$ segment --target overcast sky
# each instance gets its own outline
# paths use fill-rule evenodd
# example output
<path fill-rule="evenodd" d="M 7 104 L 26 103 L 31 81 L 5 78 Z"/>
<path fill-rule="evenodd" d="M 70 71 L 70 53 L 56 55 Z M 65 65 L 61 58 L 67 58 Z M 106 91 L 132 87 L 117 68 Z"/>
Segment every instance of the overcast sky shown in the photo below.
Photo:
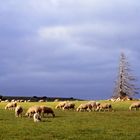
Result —
<path fill-rule="evenodd" d="M 0 0 L 0 94 L 4 95 L 33 96 L 70 97 L 86 99 L 107 99 L 113 94 L 114 82 L 116 79 L 118 70 L 119 60 L 121 52 L 125 53 L 131 66 L 132 72 L 138 79 L 137 84 L 140 88 L 140 67 L 139 63 L 140 55 L 140 0 L 59 0 L 8 0 L 6 1 Z"/>

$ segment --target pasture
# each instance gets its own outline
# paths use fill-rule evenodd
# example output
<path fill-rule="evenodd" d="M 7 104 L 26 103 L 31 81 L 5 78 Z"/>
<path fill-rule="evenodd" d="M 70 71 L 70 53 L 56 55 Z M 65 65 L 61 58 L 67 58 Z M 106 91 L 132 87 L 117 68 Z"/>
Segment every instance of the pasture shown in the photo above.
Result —
<path fill-rule="evenodd" d="M 21 118 L 16 118 L 13 110 L 5 110 L 4 108 L 7 103 L 0 103 L 0 140 L 125 140 L 123 139 L 130 140 L 134 140 L 132 139 L 139 140 L 140 138 L 140 111 L 129 111 L 128 108 L 133 101 L 118 102 L 102 101 L 98 102 L 109 102 L 113 105 L 114 112 L 77 112 L 72 110 L 68 110 L 64 111 L 58 109 L 54 109 L 58 102 L 45 102 L 39 103 L 39 102 L 17 103 L 23 106 L 24 110 L 24 114 L 29 107 L 33 105 L 45 105 L 49 106 L 53 108 L 56 115 L 56 117 L 52 119 L 51 115 L 47 116 L 41 120 L 43 122 L 34 123 L 32 118 L 28 118 L 24 116 Z M 78 107 L 82 103 L 88 101 L 75 101 L 76 107 Z"/>

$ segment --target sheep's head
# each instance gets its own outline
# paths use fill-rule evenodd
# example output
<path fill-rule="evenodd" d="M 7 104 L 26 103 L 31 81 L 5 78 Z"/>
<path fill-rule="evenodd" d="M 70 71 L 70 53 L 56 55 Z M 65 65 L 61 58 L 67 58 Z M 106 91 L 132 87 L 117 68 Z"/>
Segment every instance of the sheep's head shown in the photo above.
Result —
<path fill-rule="evenodd" d="M 78 113 L 80 110 L 79 106 L 76 110 Z"/>
<path fill-rule="evenodd" d="M 29 117 L 29 113 L 27 111 L 25 115 L 25 116 Z"/>
<path fill-rule="evenodd" d="M 129 109 L 130 111 L 132 108 L 132 106 L 130 106 Z"/>
<path fill-rule="evenodd" d="M 34 122 L 38 122 L 41 121 L 41 115 L 40 117 L 39 113 L 35 113 L 33 117 L 34 118 Z"/>
<path fill-rule="evenodd" d="M 6 105 L 5 110 L 8 108 Z"/>
<path fill-rule="evenodd" d="M 100 106 L 97 106 L 96 111 L 99 111 L 100 110 Z"/>
<path fill-rule="evenodd" d="M 60 108 L 59 107 L 58 104 L 55 108 L 56 109 Z"/>

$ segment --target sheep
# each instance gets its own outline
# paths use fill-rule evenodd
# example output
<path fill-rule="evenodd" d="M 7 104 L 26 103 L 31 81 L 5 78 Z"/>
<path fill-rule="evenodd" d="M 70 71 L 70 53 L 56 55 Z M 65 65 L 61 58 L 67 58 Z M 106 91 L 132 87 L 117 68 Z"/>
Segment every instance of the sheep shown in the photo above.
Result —
<path fill-rule="evenodd" d="M 43 118 L 45 113 L 48 114 L 46 115 L 51 114 L 54 118 L 55 116 L 53 109 L 49 107 L 45 106 L 40 106 L 42 116 Z"/>
<path fill-rule="evenodd" d="M 21 99 L 20 102 L 24 102 L 25 101 Z"/>
<path fill-rule="evenodd" d="M 69 110 L 70 109 L 74 109 L 75 108 L 75 104 L 71 102 L 69 102 L 64 105 L 63 110 L 68 109 Z"/>
<path fill-rule="evenodd" d="M 40 106 L 33 106 L 31 107 L 30 107 L 27 111 L 25 115 L 29 117 L 31 117 L 36 113 L 37 113 L 41 114 L 41 110 Z"/>
<path fill-rule="evenodd" d="M 60 99 L 55 99 L 54 102 L 58 102 L 59 100 Z"/>
<path fill-rule="evenodd" d="M 90 104 L 91 105 L 93 110 L 95 111 L 97 107 L 100 103 L 95 101 L 90 101 L 86 104 Z"/>
<path fill-rule="evenodd" d="M 10 109 L 8 110 L 12 109 L 16 109 L 14 108 L 18 105 L 17 104 L 16 102 L 12 102 L 8 103 L 5 107 L 5 109 Z"/>
<path fill-rule="evenodd" d="M 22 117 L 23 108 L 19 105 L 17 107 L 16 105 L 15 112 L 15 116 L 17 117 L 21 116 Z"/>
<path fill-rule="evenodd" d="M 68 101 L 62 101 L 64 102 L 60 102 L 55 108 L 56 109 L 62 109 L 65 105 L 67 102 Z"/>
<path fill-rule="evenodd" d="M 34 113 L 33 118 L 34 122 L 37 122 L 41 121 L 41 117 L 39 113 Z"/>
<path fill-rule="evenodd" d="M 118 99 L 117 97 L 115 101 L 117 102 L 118 101 L 122 101 L 120 97 L 118 97 Z"/>
<path fill-rule="evenodd" d="M 2 103 L 6 102 L 2 100 L 1 103 Z"/>
<path fill-rule="evenodd" d="M 45 101 L 41 99 L 42 100 L 37 101 L 40 102 L 45 102 Z"/>
<path fill-rule="evenodd" d="M 107 101 L 110 101 L 115 102 L 117 100 L 114 98 L 112 98 Z"/>
<path fill-rule="evenodd" d="M 128 101 L 133 100 L 133 98 L 126 96 L 123 98 L 122 97 L 122 101 Z"/>
<path fill-rule="evenodd" d="M 103 110 L 106 111 L 104 110 L 111 111 L 112 109 L 112 105 L 109 103 L 101 103 L 103 104 L 99 104 L 97 107 L 96 111 L 100 111 Z"/>
<path fill-rule="evenodd" d="M 85 103 L 86 104 L 82 104 L 75 110 L 79 112 L 80 111 L 92 111 L 92 107 L 91 104 Z"/>
<path fill-rule="evenodd" d="M 15 102 L 15 99 L 12 99 L 11 102 Z"/>
<path fill-rule="evenodd" d="M 132 110 L 134 107 L 135 109 L 136 110 L 140 108 L 140 102 L 136 102 L 132 103 L 129 107 L 129 110 Z"/>
<path fill-rule="evenodd" d="M 9 102 L 8 98 L 6 101 L 5 99 L 5 102 Z"/>
<path fill-rule="evenodd" d="M 96 106 L 99 106 L 101 104 L 98 102 L 96 102 Z"/>

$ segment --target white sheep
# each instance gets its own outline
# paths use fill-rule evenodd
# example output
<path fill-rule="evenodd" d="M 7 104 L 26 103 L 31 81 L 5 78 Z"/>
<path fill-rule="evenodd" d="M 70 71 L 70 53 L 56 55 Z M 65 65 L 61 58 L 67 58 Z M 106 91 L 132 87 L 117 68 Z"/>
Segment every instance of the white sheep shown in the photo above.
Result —
<path fill-rule="evenodd" d="M 15 102 L 15 99 L 12 99 L 11 102 Z"/>
<path fill-rule="evenodd" d="M 37 122 L 41 121 L 41 117 L 39 113 L 34 113 L 33 118 L 34 122 Z"/>
<path fill-rule="evenodd" d="M 8 98 L 6 101 L 5 99 L 5 102 L 9 102 Z"/>
<path fill-rule="evenodd" d="M 55 108 L 56 109 L 62 109 L 65 105 L 67 102 L 68 101 L 62 101 L 64 102 L 60 102 Z"/>
<path fill-rule="evenodd" d="M 136 102 L 132 103 L 129 107 L 129 110 L 132 110 L 134 108 L 136 110 L 138 110 L 140 107 L 140 102 Z"/>
<path fill-rule="evenodd" d="M 15 112 L 15 116 L 17 117 L 21 116 L 22 117 L 23 108 L 19 105 L 17 107 L 16 105 Z"/>
<path fill-rule="evenodd" d="M 92 110 L 94 110 L 95 111 L 97 107 L 100 103 L 95 101 L 90 101 L 86 104 L 90 104 L 92 106 Z"/>
<path fill-rule="evenodd" d="M 75 104 L 71 102 L 68 102 L 64 105 L 63 110 L 68 109 L 69 110 L 70 109 L 74 109 L 75 108 Z"/>
<path fill-rule="evenodd" d="M 59 100 L 60 99 L 55 99 L 54 102 L 58 102 Z"/>
<path fill-rule="evenodd" d="M 46 102 L 42 99 L 37 102 Z"/>
<path fill-rule="evenodd" d="M 31 117 L 36 113 L 37 113 L 41 114 L 41 110 L 40 106 L 33 106 L 31 107 L 30 107 L 27 111 L 25 115 L 29 117 Z"/>
<path fill-rule="evenodd" d="M 101 110 L 106 111 L 111 111 L 112 109 L 112 105 L 109 103 L 102 103 L 98 105 L 96 111 L 103 111 Z"/>
<path fill-rule="evenodd" d="M 17 103 L 15 102 L 12 102 L 8 103 L 5 107 L 5 109 L 9 109 L 10 110 L 15 109 L 15 108 L 17 105 Z"/>
<path fill-rule="evenodd" d="M 75 110 L 79 112 L 80 111 L 92 111 L 92 107 L 91 104 L 85 103 L 86 104 L 82 104 Z"/>
<path fill-rule="evenodd" d="M 25 101 L 21 99 L 20 102 L 24 102 Z"/>
<path fill-rule="evenodd" d="M 53 117 L 55 117 L 55 115 L 53 109 L 49 107 L 45 106 L 40 106 L 42 117 L 44 117 L 45 112 L 48 116 L 48 114 L 52 114 Z"/>

